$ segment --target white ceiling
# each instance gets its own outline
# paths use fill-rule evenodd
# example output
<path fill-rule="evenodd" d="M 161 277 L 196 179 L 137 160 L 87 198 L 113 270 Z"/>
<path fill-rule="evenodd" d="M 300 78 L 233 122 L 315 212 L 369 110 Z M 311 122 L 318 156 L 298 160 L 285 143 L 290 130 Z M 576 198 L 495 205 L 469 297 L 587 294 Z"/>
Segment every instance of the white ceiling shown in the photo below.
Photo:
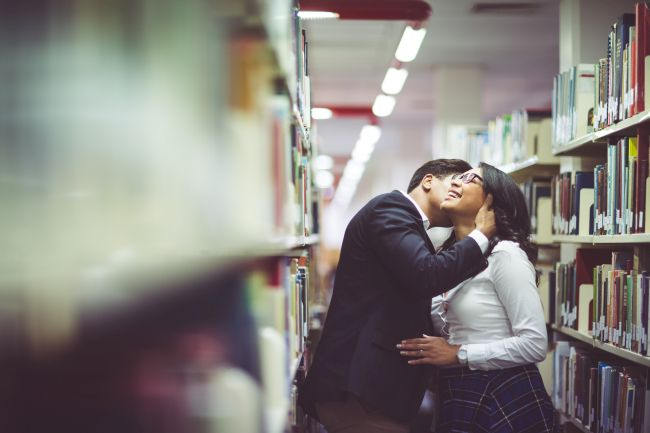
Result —
<path fill-rule="evenodd" d="M 442 65 L 477 64 L 484 69 L 482 108 L 484 120 L 524 107 L 531 108 L 550 107 L 552 80 L 558 69 L 558 45 L 559 33 L 558 0 L 546 0 L 536 1 L 540 8 L 532 14 L 514 15 L 475 15 L 470 12 L 474 0 L 430 0 L 433 13 L 427 24 L 427 34 L 416 60 L 407 66 L 410 74 L 391 117 L 381 122 L 397 127 L 401 124 L 413 128 L 413 120 L 429 126 L 435 121 L 435 105 L 445 101 L 436 101 L 433 86 L 436 68 Z M 405 25 L 405 22 L 324 20 L 306 22 L 310 47 L 310 70 L 312 77 L 313 101 L 314 105 L 371 105 L 379 90 L 385 71 L 390 64 Z M 360 127 L 353 122 L 342 120 L 321 121 L 317 128 L 322 153 L 349 154 Z"/>

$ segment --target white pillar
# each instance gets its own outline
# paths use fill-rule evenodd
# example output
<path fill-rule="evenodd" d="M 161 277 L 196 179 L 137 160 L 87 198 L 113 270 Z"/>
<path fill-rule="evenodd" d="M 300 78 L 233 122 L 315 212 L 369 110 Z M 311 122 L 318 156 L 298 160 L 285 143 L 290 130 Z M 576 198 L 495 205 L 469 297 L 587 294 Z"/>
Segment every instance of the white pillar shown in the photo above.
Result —
<path fill-rule="evenodd" d="M 455 126 L 473 126 L 481 124 L 482 112 L 482 91 L 483 69 L 480 65 L 445 65 L 436 69 L 434 73 L 434 93 L 435 115 L 433 133 L 432 154 L 434 158 L 466 158 L 466 152 L 464 140 L 457 136 L 459 132 Z"/>

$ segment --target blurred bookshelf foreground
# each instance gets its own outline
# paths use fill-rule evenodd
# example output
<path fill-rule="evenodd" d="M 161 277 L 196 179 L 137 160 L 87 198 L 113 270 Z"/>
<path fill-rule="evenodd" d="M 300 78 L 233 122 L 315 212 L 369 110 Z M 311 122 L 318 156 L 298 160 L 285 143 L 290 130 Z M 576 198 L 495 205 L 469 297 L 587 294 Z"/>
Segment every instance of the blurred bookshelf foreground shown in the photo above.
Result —
<path fill-rule="evenodd" d="M 326 300 L 317 272 L 320 196 L 312 185 L 311 162 L 318 150 L 311 141 L 310 86 L 306 57 L 308 41 L 292 0 L 234 1 L 131 0 L 74 2 L 29 0 L 18 2 L 0 1 L 0 79 L 0 280 L 0 408 L 1 432 L 276 432 L 304 422 L 295 405 L 295 390 L 309 360 L 309 333 L 319 325 Z"/>

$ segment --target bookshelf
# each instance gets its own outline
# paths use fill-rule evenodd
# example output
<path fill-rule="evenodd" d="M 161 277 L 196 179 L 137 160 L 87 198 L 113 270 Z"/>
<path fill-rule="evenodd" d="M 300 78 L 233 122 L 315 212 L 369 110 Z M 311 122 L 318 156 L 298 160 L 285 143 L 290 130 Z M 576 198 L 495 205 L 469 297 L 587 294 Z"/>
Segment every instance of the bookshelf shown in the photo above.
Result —
<path fill-rule="evenodd" d="M 581 432 L 586 433 L 592 433 L 590 429 L 585 426 L 577 419 L 559 410 L 558 412 L 560 419 L 561 424 L 569 423 L 570 424 Z"/>
<path fill-rule="evenodd" d="M 574 329 L 567 327 L 562 326 L 558 326 L 555 324 L 551 324 L 551 329 L 561 333 L 572 338 L 580 341 L 587 344 L 593 345 L 594 340 L 591 336 L 581 333 Z"/>
<path fill-rule="evenodd" d="M 593 244 L 625 244 L 629 245 L 638 244 L 643 244 L 650 243 L 650 233 L 644 233 L 640 234 L 614 235 L 598 235 L 593 237 Z"/>
<path fill-rule="evenodd" d="M 520 162 L 507 164 L 499 167 L 503 172 L 508 174 L 518 182 L 522 182 L 529 178 L 537 176 L 551 176 L 557 173 L 559 169 L 559 163 L 555 162 L 542 162 L 537 155 Z"/>
<path fill-rule="evenodd" d="M 552 238 L 548 237 L 539 236 L 535 234 L 531 234 L 531 241 L 534 243 L 539 246 L 552 247 L 558 247 L 557 243 L 554 242 Z"/>
<path fill-rule="evenodd" d="M 643 233 L 639 234 L 613 235 L 552 235 L 553 242 L 560 243 L 591 245 L 626 245 L 645 244 L 650 243 L 650 233 Z"/>
<path fill-rule="evenodd" d="M 644 111 L 605 128 L 588 134 L 565 144 L 559 145 L 552 153 L 557 156 L 602 156 L 607 139 L 623 136 L 636 136 L 638 128 L 650 126 L 650 111 Z"/>
<path fill-rule="evenodd" d="M 551 329 L 564 335 L 592 346 L 592 347 L 609 353 L 618 357 L 646 367 L 650 367 L 650 357 L 645 356 L 616 346 L 609 343 L 603 342 L 588 335 L 581 333 L 574 329 L 562 326 L 551 324 Z"/>
<path fill-rule="evenodd" d="M 319 192 L 312 183 L 311 161 L 317 154 L 312 144 L 307 40 L 293 0 L 229 2 L 219 1 L 187 5 L 180 1 L 169 2 L 164 9 L 134 5 L 125 16 L 122 6 L 113 3 L 95 14 L 88 5 L 60 9 L 61 35 L 31 44 L 28 51 L 4 52 L 12 63 L 28 54 L 35 63 L 22 63 L 11 93 L 18 101 L 36 93 L 28 77 L 52 45 L 75 55 L 60 62 L 64 70 L 39 69 L 40 92 L 86 83 L 95 89 L 94 98 L 112 102 L 103 106 L 101 116 L 89 115 L 87 101 L 72 101 L 67 90 L 50 99 L 54 107 L 69 104 L 59 117 L 47 108 L 42 121 L 8 119 L 7 127 L 16 128 L 16 148 L 39 142 L 21 131 L 52 139 L 32 153 L 4 155 L 0 162 L 3 174 L 11 181 L 19 168 L 42 162 L 33 174 L 34 185 L 3 183 L 3 193 L 26 200 L 4 200 L 3 215 L 34 215 L 34 221 L 2 219 L 18 251 L 0 258 L 3 271 L 0 292 L 4 306 L 9 288 L 26 288 L 15 320 L 0 339 L 1 362 L 26 381 L 6 384 L 0 404 L 11 394 L 17 410 L 5 420 L 19 426 L 21 413 L 37 413 L 57 423 L 45 427 L 36 422 L 32 428 L 62 431 L 92 431 L 101 418 L 105 429 L 117 431 L 164 430 L 187 431 L 198 424 L 225 432 L 300 430 L 302 421 L 291 397 L 292 386 L 310 360 L 308 345 L 310 304 L 321 283 L 317 277 Z M 71 191 L 83 195 L 67 203 L 36 207 L 46 197 L 61 197 Z M 128 51 L 116 48 L 126 29 L 132 29 Z M 22 25 L 15 25 L 6 36 L 22 41 Z M 41 158 L 62 143 L 67 149 L 55 158 Z M 13 264 L 14 256 L 25 262 L 24 273 Z M 26 236 L 14 228 L 30 226 L 35 230 Z M 93 404 L 82 414 L 88 393 L 93 395 Z M 45 385 L 57 399 L 41 397 Z M 83 395 L 70 384 L 83 384 Z M 166 395 L 153 396 L 156 386 Z M 121 416 L 106 416 L 110 409 Z M 224 400 L 233 405 L 223 411 Z M 37 18 L 50 19 L 49 11 Z"/>
<path fill-rule="evenodd" d="M 593 244 L 593 236 L 589 235 L 585 236 L 573 235 L 552 235 L 553 242 L 560 243 L 583 244 Z"/>
<path fill-rule="evenodd" d="M 554 377 L 547 380 L 551 383 L 558 381 L 557 368 L 585 374 L 585 367 L 576 367 L 579 349 L 570 346 L 581 347 L 590 356 L 581 358 L 582 363 L 588 358 L 592 368 L 598 362 L 611 363 L 612 371 L 623 367 L 642 372 L 639 376 L 629 375 L 630 383 L 635 383 L 640 394 L 645 394 L 650 363 L 650 357 L 619 347 L 624 338 L 611 337 L 616 343 L 604 342 L 586 333 L 585 321 L 595 302 L 592 297 L 597 295 L 600 302 L 614 302 L 602 294 L 603 285 L 596 292 L 586 281 L 594 270 L 570 265 L 556 266 L 580 260 L 591 254 L 595 257 L 615 251 L 624 250 L 626 254 L 633 250 L 633 261 L 639 272 L 649 270 L 646 256 L 650 238 L 650 233 L 599 235 L 589 234 L 593 211 L 606 222 L 598 224 L 596 233 L 621 233 L 643 231 L 643 206 L 648 206 L 641 201 L 648 196 L 642 188 L 646 184 L 641 163 L 647 164 L 647 144 L 642 143 L 642 137 L 629 139 L 650 131 L 650 111 L 629 115 L 628 95 L 621 96 L 620 110 L 626 110 L 619 121 L 619 114 L 611 114 L 610 125 L 594 131 L 587 123 L 588 116 L 596 116 L 589 108 L 595 98 L 593 94 L 589 96 L 585 89 L 600 89 L 593 84 L 598 74 L 589 75 L 591 66 L 580 59 L 579 65 L 571 70 L 571 79 L 557 78 L 559 85 L 554 85 L 552 138 L 574 138 L 558 145 L 542 141 L 539 149 L 555 159 L 532 152 L 522 158 L 520 150 L 532 148 L 510 139 L 496 140 L 502 147 L 492 145 L 489 153 L 510 163 L 497 165 L 521 185 L 527 200 L 538 200 L 538 206 L 529 206 L 531 225 L 538 232 L 531 236 L 531 240 L 541 246 L 553 244 L 559 250 L 544 249 L 552 253 L 548 268 L 537 267 L 540 274 L 540 294 L 550 321 L 563 319 L 581 325 L 573 327 L 549 325 L 549 337 L 555 342 L 553 352 Z M 610 288 L 607 293 L 616 298 L 617 310 L 605 321 L 619 336 L 628 332 L 642 320 L 640 291 L 635 284 L 629 292 L 631 274 L 609 273 L 611 285 L 615 274 L 617 293 Z M 585 419 L 573 398 L 584 398 L 584 383 L 579 391 L 560 380 L 559 384 L 554 383 L 553 388 L 576 394 L 565 397 L 554 394 L 554 402 L 561 401 L 567 404 L 569 415 L 561 414 L 562 422 L 574 426 L 576 431 L 589 432 L 579 419 Z M 623 304 L 623 292 L 632 299 L 637 309 L 630 319 L 629 304 Z M 546 192 L 542 177 L 552 177 L 548 202 L 542 205 Z M 602 187 L 602 174 L 609 180 L 613 171 L 618 173 L 617 181 L 610 181 L 608 190 Z M 639 333 L 632 337 L 632 346 L 641 345 Z M 633 431 L 646 431 L 649 420 L 645 420 L 645 427 Z M 611 170 L 614 162 L 621 164 L 616 171 Z M 612 256 L 599 264 L 605 264 L 615 260 Z M 566 100 L 558 100 L 563 92 L 568 95 Z M 621 314 L 623 319 L 617 327 L 612 320 L 620 320 Z M 604 38 L 607 42 L 607 29 L 603 29 Z M 551 229 L 545 226 L 544 221 L 550 221 Z M 601 167 L 609 162 L 609 171 Z M 606 306 L 597 313 L 602 317 Z M 566 352 L 555 351 L 560 345 Z M 590 78 L 594 81 L 589 84 L 583 80 Z M 599 271 L 599 279 L 606 271 Z M 558 359 L 565 364 L 558 366 Z M 571 176 L 562 175 L 571 171 Z M 573 107 L 563 113 L 569 105 Z"/>

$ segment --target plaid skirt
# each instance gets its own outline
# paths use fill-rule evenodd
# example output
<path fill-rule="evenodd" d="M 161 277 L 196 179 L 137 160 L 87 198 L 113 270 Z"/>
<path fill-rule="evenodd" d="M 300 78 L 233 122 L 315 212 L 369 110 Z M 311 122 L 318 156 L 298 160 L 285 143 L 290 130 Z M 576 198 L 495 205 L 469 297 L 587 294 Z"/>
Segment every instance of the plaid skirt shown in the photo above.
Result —
<path fill-rule="evenodd" d="M 559 425 L 549 396 L 546 391 L 539 371 L 535 365 L 530 365 L 491 371 L 480 371 L 461 368 L 439 369 L 439 386 L 440 408 L 436 432 L 535 433 L 554 433 L 559 431 Z"/>

